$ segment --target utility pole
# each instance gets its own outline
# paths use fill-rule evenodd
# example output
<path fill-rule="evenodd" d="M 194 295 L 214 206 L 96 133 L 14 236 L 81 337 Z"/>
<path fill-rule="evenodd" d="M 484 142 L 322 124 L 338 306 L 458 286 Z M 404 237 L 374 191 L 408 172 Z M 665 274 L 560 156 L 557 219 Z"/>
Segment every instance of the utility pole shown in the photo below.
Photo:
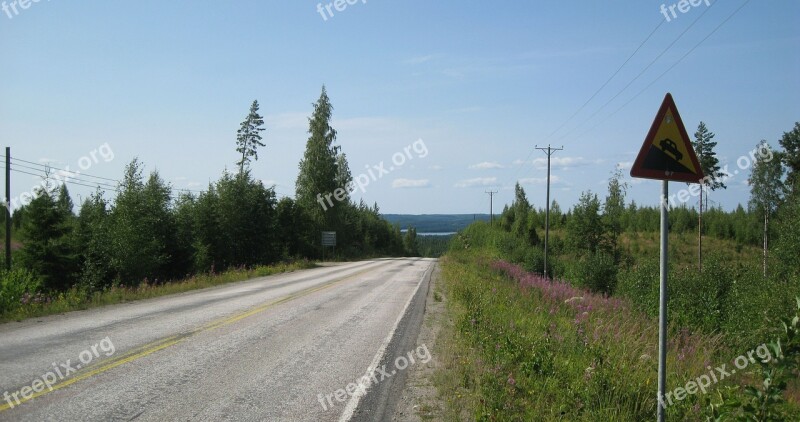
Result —
<path fill-rule="evenodd" d="M 544 255 L 544 276 L 549 278 L 547 270 L 548 244 L 549 238 L 549 227 L 550 205 L 550 180 L 551 160 L 551 156 L 557 151 L 561 151 L 565 148 L 552 148 L 549 144 L 546 148 L 535 146 L 535 149 L 541 150 L 547 154 L 547 183 L 546 206 L 546 223 L 545 232 Z"/>
<path fill-rule="evenodd" d="M 6 181 L 5 188 L 6 196 L 5 213 L 6 211 L 5 220 L 6 224 L 5 226 L 6 230 L 5 243 L 5 253 L 6 267 L 7 271 L 11 271 L 11 213 L 10 206 L 11 208 L 10 195 L 10 147 L 6 147 L 5 157 L 6 155 Z"/>
<path fill-rule="evenodd" d="M 489 194 L 490 196 L 490 226 L 493 226 L 493 195 L 499 192 L 495 191 L 486 191 L 485 193 Z"/>

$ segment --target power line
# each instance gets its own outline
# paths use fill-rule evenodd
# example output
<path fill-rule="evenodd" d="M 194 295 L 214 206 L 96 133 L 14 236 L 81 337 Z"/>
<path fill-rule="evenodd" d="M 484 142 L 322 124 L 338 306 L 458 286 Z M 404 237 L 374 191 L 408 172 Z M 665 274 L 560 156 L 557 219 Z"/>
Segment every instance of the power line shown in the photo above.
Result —
<path fill-rule="evenodd" d="M 535 149 L 545 152 L 547 156 L 547 188 L 546 211 L 546 219 L 544 251 L 544 276 L 548 278 L 547 271 L 548 242 L 549 238 L 549 227 L 550 205 L 550 179 L 551 161 L 551 157 L 555 152 L 564 150 L 563 146 L 560 148 L 552 148 L 549 144 L 546 148 L 537 146 L 536 144 Z"/>
<path fill-rule="evenodd" d="M 87 173 L 83 173 L 79 171 L 71 172 L 73 171 L 63 170 L 75 174 L 80 174 L 87 177 L 110 181 L 117 183 L 119 183 L 119 180 L 98 176 L 95 176 Z M 47 168 L 52 168 L 52 166 L 45 164 L 29 161 L 21 159 L 15 157 L 11 157 L 12 161 L 19 161 L 24 163 L 31 164 L 42 167 Z M 0 157 L 4 157 L 2 154 Z"/>
<path fill-rule="evenodd" d="M 627 58 L 605 82 L 566 120 L 560 124 L 557 128 L 543 139 L 543 142 L 546 142 L 565 126 L 587 106 L 619 73 L 641 49 L 652 37 L 664 23 L 664 20 L 659 20 L 659 22 L 647 36 Z M 523 160 L 522 165 L 530 159 L 535 149 L 534 147 L 529 153 L 527 157 Z M 515 178 L 515 179 L 519 177 L 519 170 Z"/>
<path fill-rule="evenodd" d="M 588 122 L 624 92 L 645 73 L 690 30 L 694 27 L 717 2 L 715 2 L 703 10 L 703 11 L 699 16 L 666 47 L 655 58 L 618 92 L 591 115 L 586 120 L 569 131 L 560 137 L 559 140 L 563 139 Z"/>
<path fill-rule="evenodd" d="M 57 178 L 70 179 L 78 182 L 91 183 L 95 183 L 100 186 L 107 187 L 112 189 L 116 189 L 117 185 L 112 185 L 109 183 L 84 180 L 76 176 L 80 173 L 75 173 L 64 170 L 57 170 L 63 173 Z M 40 171 L 44 172 L 44 175 L 48 175 L 48 170 L 54 170 L 49 168 L 41 169 L 16 163 L 12 163 L 12 168 L 24 168 L 30 170 L 36 171 Z"/>
<path fill-rule="evenodd" d="M 586 131 L 581 133 L 578 137 L 579 138 L 584 136 L 615 115 L 620 111 L 627 106 L 652 86 L 663 77 L 670 72 L 688 56 L 693 52 L 704 42 L 720 29 L 725 24 L 750 2 L 750 0 L 745 0 L 745 2 L 740 6 L 718 25 L 705 37 L 701 40 L 672 65 L 641 90 L 613 112 L 597 123 Z"/>
<path fill-rule="evenodd" d="M 650 33 L 617 69 L 592 95 L 589 99 L 584 102 L 576 111 L 553 132 L 544 139 L 547 140 L 560 130 L 589 104 L 619 73 L 641 49 L 647 41 L 649 41 L 659 28 L 664 24 L 665 20 L 660 20 L 659 24 L 653 29 Z"/>
<path fill-rule="evenodd" d="M 102 187 L 99 185 L 90 185 L 77 182 L 69 180 L 62 180 L 62 182 L 91 188 L 95 188 Z M 11 171 L 38 177 L 43 177 L 43 175 L 15 169 L 11 167 Z M 107 189 L 119 193 L 119 191 L 115 188 L 109 188 Z"/>
<path fill-rule="evenodd" d="M 101 187 L 118 192 L 117 187 L 123 183 L 120 180 L 83 173 L 79 171 L 73 171 L 58 169 L 56 169 L 67 174 L 67 178 L 72 179 L 65 182 L 87 187 L 84 183 L 96 184 Z M 44 171 L 57 168 L 49 166 L 49 165 L 21 159 L 15 157 L 11 157 L 12 162 L 12 166 L 20 167 L 36 171 Z M 181 191 L 201 194 L 203 191 L 194 190 L 186 188 L 175 188 L 171 188 L 176 191 Z M 92 178 L 114 182 L 115 186 L 104 182 L 97 182 L 80 178 L 83 177 Z M 13 162 L 17 161 L 36 166 L 40 166 L 38 168 Z M 39 174 L 31 174 L 35 176 L 43 176 Z M 0 157 L 5 158 L 5 155 L 0 154 Z M 88 187 L 96 187 L 91 185 Z"/>

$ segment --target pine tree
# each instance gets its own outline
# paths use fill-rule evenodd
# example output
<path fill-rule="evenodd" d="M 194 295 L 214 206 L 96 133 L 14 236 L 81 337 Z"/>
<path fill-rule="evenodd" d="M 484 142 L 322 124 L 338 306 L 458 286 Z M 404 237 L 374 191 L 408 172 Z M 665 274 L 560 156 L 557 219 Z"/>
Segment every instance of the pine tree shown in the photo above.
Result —
<path fill-rule="evenodd" d="M 142 164 L 135 158 L 125 169 L 125 175 L 120 185 L 120 191 L 111 212 L 112 264 L 118 277 L 123 283 L 136 285 L 146 278 L 150 281 L 161 280 L 167 275 L 171 257 L 169 245 L 174 244 L 175 227 L 170 210 L 171 196 L 171 189 L 154 171 L 145 183 L 142 173 Z"/>
<path fill-rule="evenodd" d="M 404 238 L 404 244 L 405 254 L 408 256 L 419 256 L 417 241 L 417 235 L 416 228 L 412 227 L 409 227 L 406 232 L 406 236 Z"/>
<path fill-rule="evenodd" d="M 623 230 L 623 216 L 625 212 L 625 197 L 627 185 L 623 180 L 622 170 L 618 167 L 614 172 L 608 183 L 608 196 L 606 197 L 603 209 L 603 216 L 604 224 L 608 232 L 608 244 L 616 262 L 619 262 L 619 255 L 618 244 L 619 238 Z"/>
<path fill-rule="evenodd" d="M 112 241 L 110 237 L 110 224 L 108 206 L 102 192 L 98 190 L 83 202 L 78 219 L 77 241 L 81 246 L 81 271 L 80 282 L 91 290 L 98 290 L 109 286 L 113 280 L 113 271 L 111 265 L 112 254 L 111 256 Z"/>
<path fill-rule="evenodd" d="M 250 111 L 245 120 L 241 123 L 240 128 L 237 132 L 237 150 L 242 156 L 238 164 L 240 173 L 245 172 L 245 167 L 249 166 L 251 160 L 258 160 L 257 148 L 266 146 L 262 141 L 261 132 L 265 130 L 262 126 L 265 124 L 262 116 L 258 114 L 259 106 L 257 100 L 254 100 L 250 107 Z"/>
<path fill-rule="evenodd" d="M 66 290 L 72 285 L 77 275 L 77 257 L 71 238 L 73 227 L 66 212 L 66 203 L 60 195 L 62 202 L 57 201 L 55 191 L 49 191 L 40 187 L 35 197 L 26 208 L 24 221 L 22 225 L 22 234 L 24 246 L 20 254 L 20 264 L 24 267 L 31 270 L 42 278 L 45 288 L 52 290 Z M 60 192 L 67 192 L 64 186 Z"/>
<path fill-rule="evenodd" d="M 706 194 L 706 201 L 705 208 L 707 208 L 707 201 L 708 189 L 712 190 L 725 189 L 726 187 L 722 180 L 723 175 L 720 170 L 719 161 L 714 150 L 717 144 L 713 139 L 715 135 L 707 129 L 705 123 L 701 121 L 694 135 L 695 139 L 692 143 L 698 158 L 701 169 L 705 176 L 700 191 L 698 226 L 698 265 L 702 271 L 702 242 L 703 230 L 702 219 L 704 206 L 703 201 L 703 195 Z"/>
<path fill-rule="evenodd" d="M 515 185 L 515 198 L 512 207 L 514 215 L 514 221 L 512 231 L 514 234 L 521 238 L 525 238 L 528 233 L 528 216 L 531 206 L 528 200 L 525 192 L 518 181 Z"/>
<path fill-rule="evenodd" d="M 574 207 L 571 217 L 567 222 L 567 238 L 570 245 L 575 251 L 587 251 L 593 254 L 597 252 L 598 248 L 602 241 L 603 235 L 605 231 L 600 212 L 601 205 L 597 195 L 589 191 L 582 193 L 578 203 Z"/>

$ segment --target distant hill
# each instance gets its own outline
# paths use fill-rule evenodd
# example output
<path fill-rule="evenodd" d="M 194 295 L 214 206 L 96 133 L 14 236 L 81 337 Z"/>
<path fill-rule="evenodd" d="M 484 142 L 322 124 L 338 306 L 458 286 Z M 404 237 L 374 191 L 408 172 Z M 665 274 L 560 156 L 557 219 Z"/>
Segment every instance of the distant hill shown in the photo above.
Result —
<path fill-rule="evenodd" d="M 487 214 L 427 214 L 419 215 L 397 214 L 383 214 L 384 218 L 394 225 L 399 225 L 402 230 L 408 229 L 410 227 L 415 227 L 418 233 L 435 233 L 456 232 L 462 230 L 475 221 L 489 221 L 490 216 Z M 497 219 L 497 214 L 494 218 Z"/>

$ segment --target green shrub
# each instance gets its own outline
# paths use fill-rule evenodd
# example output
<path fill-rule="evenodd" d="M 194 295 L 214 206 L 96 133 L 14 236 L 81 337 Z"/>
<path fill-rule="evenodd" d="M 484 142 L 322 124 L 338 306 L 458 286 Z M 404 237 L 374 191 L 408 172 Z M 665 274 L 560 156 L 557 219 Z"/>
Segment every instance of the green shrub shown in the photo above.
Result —
<path fill-rule="evenodd" d="M 630 299 L 635 306 L 641 311 L 653 317 L 658 316 L 659 302 L 659 263 L 657 259 L 651 259 L 647 260 L 643 260 L 629 268 L 621 270 L 618 275 L 618 281 L 616 290 L 616 294 Z"/>
<path fill-rule="evenodd" d="M 38 292 L 41 285 L 41 280 L 28 270 L 24 269 L 15 269 L 10 271 L 3 271 L 0 274 L 0 315 L 12 311 L 20 306 L 22 301 L 25 301 Z"/>

